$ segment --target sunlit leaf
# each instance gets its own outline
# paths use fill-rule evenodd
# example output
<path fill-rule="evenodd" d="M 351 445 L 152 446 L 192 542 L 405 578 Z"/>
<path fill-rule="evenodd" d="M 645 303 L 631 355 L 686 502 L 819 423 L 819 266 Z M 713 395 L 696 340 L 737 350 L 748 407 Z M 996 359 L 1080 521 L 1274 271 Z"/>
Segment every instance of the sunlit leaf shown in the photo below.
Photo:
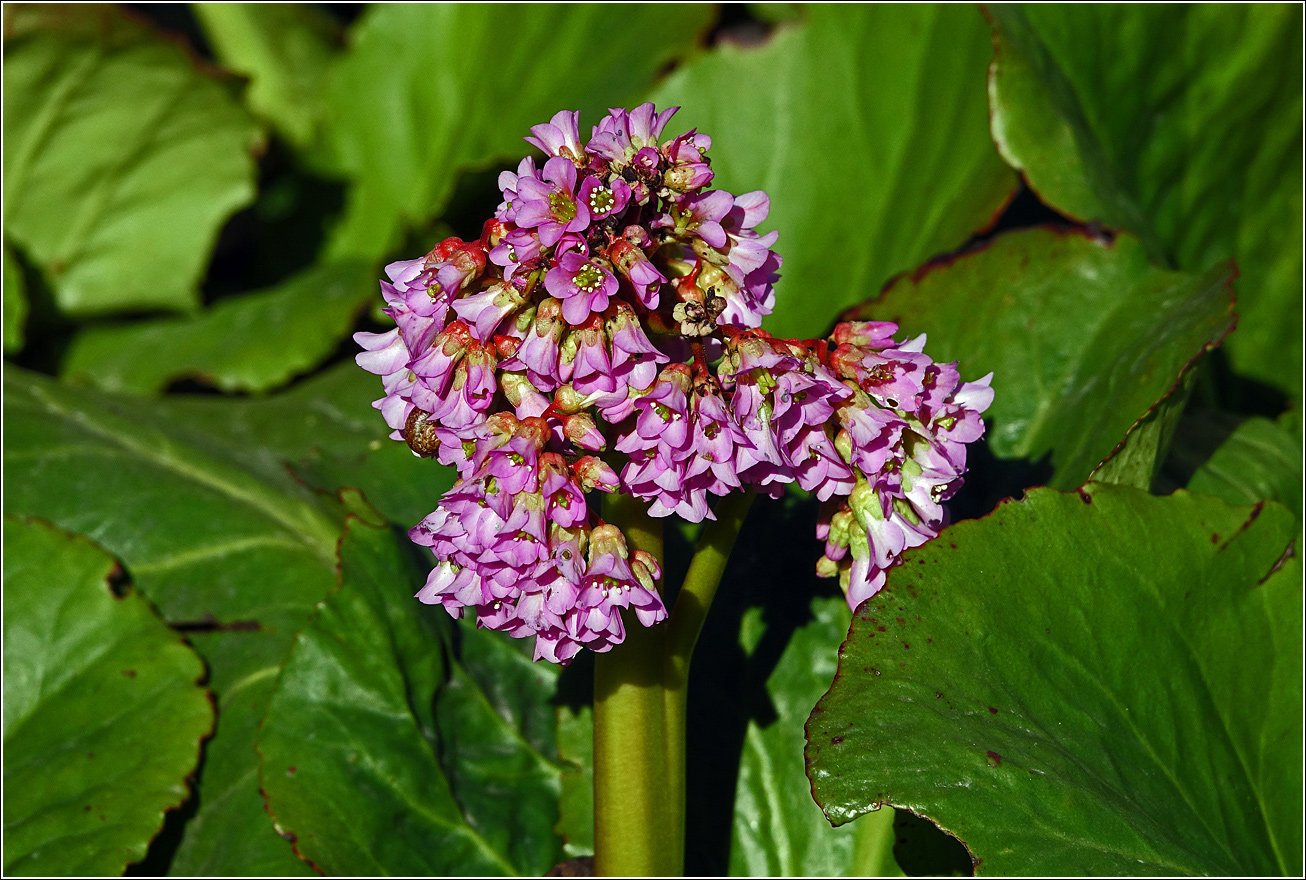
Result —
<path fill-rule="evenodd" d="M 1182 370 L 1205 350 L 1218 344 L 1232 326 L 1229 264 L 1218 264 L 1202 275 L 1164 271 L 1150 266 L 1139 242 L 1124 235 L 1108 245 L 1079 233 L 1034 229 L 1000 235 L 980 250 L 899 280 L 882 297 L 856 309 L 856 317 L 897 322 L 908 335 L 927 333 L 926 351 L 938 362 L 959 361 L 963 377 L 974 380 L 992 370 L 995 399 L 984 417 L 993 423 L 987 442 L 998 456 L 1036 458 L 1050 452 L 1054 473 L 1047 484 L 1064 489 L 1079 485 L 1114 450 L 1132 426 L 1178 383 Z"/>
<path fill-rule="evenodd" d="M 147 844 L 162 827 L 164 811 L 179 806 L 189 795 L 188 777 L 198 762 L 200 741 L 212 728 L 213 712 L 206 690 L 197 684 L 205 670 L 197 655 L 163 624 L 147 601 L 130 590 L 116 597 L 108 582 L 118 566 L 113 559 L 90 541 L 40 521 L 4 517 L 4 867 L 6 875 L 115 875 L 145 855 Z"/>
<path fill-rule="evenodd" d="M 194 316 L 147 321 L 85 329 L 75 339 L 63 365 L 63 376 L 112 390 L 126 390 L 142 393 L 158 392 L 177 379 L 194 378 L 226 391 L 267 391 L 318 365 L 334 352 L 353 327 L 358 316 L 376 296 L 376 283 L 370 265 L 355 263 L 317 265 L 268 290 L 222 299 L 213 308 Z"/>
<path fill-rule="evenodd" d="M 149 309 L 189 310 L 198 305 L 197 288 L 221 224 L 238 208 L 253 200 L 255 126 L 218 81 L 203 73 L 189 53 L 106 4 L 21 7 L 15 3 L 4 8 L 4 232 L 47 275 L 57 306 L 73 315 Z"/>
<path fill-rule="evenodd" d="M 992 56 L 989 30 L 976 9 L 962 6 L 845 4 L 808 6 L 804 23 L 780 27 L 764 46 L 744 48 L 726 42 L 677 70 L 654 94 L 659 105 L 684 105 L 673 122 L 677 131 L 693 126 L 713 137 L 714 185 L 738 194 L 763 188 L 771 198 L 771 215 L 763 228 L 781 231 L 775 249 L 784 259 L 774 312 L 764 326 L 775 334 L 809 336 L 823 333 L 839 311 L 876 294 L 892 276 L 962 244 L 970 234 L 990 223 L 1012 193 L 1016 181 L 995 152 L 989 136 L 984 71 Z"/>
<path fill-rule="evenodd" d="M 710 6 L 685 4 L 651 6 L 598 4 L 511 6 L 492 4 L 398 4 L 373 6 L 352 29 L 350 48 L 333 70 L 329 101 L 330 137 L 341 169 L 355 180 L 345 218 L 331 247 L 335 255 L 373 258 L 395 244 L 400 230 L 440 215 L 460 171 L 522 157 L 532 149 L 522 141 L 532 125 L 546 122 L 560 110 L 580 110 L 585 134 L 607 108 L 635 103 L 662 67 L 691 48 L 713 14 Z"/>
<path fill-rule="evenodd" d="M 252 112 L 274 125 L 280 134 L 300 149 L 312 145 L 325 110 L 325 78 L 341 37 L 340 28 L 328 12 L 307 4 L 273 3 L 255 4 L 233 3 L 194 3 L 191 7 L 204 30 L 206 38 L 225 67 L 251 79 L 245 99 Z"/>
<path fill-rule="evenodd" d="M 883 801 L 928 816 L 967 843 L 983 872 L 1038 875 L 1151 874 L 1299 875 L 1301 870 L 1302 596 L 1300 565 L 1284 553 L 1297 528 L 1289 511 L 1275 503 L 1237 508 L 1219 499 L 1182 492 L 1161 499 L 1127 487 L 1092 483 L 1077 493 L 1037 489 L 980 520 L 959 523 L 904 558 L 883 591 L 860 606 L 841 656 L 839 676 L 809 720 L 807 758 L 814 794 L 834 823 L 845 822 Z"/>
<path fill-rule="evenodd" d="M 1302 290 L 1302 11 L 1299 5 L 1033 5 L 1025 7 L 998 4 L 989 8 L 996 30 L 996 60 L 992 69 L 993 133 L 1002 153 L 1048 204 L 1073 217 L 1129 229 L 1147 243 L 1153 259 L 1198 272 L 1226 257 L 1238 258 L 1239 329 L 1228 345 L 1234 368 L 1300 395 Z"/>

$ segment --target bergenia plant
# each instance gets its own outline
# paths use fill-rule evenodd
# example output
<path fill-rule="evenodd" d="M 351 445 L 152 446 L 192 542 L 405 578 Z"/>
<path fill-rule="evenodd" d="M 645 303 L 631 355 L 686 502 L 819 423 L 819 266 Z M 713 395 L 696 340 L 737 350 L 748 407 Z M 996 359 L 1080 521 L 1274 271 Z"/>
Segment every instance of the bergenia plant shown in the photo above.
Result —
<path fill-rule="evenodd" d="M 476 241 L 447 238 L 422 257 L 390 264 L 381 287 L 394 330 L 357 334 L 360 366 L 382 377 L 385 395 L 374 403 L 398 439 L 418 454 L 457 468 L 459 480 L 408 536 L 431 551 L 435 564 L 417 598 L 482 627 L 533 640 L 534 658 L 567 665 L 582 648 L 606 654 L 627 640 L 628 627 L 667 625 L 669 605 L 653 520 L 675 515 L 691 523 L 716 520 L 707 552 L 726 553 L 754 492 L 779 498 L 792 483 L 820 499 L 818 575 L 837 578 L 852 609 L 879 591 L 902 552 L 936 536 L 966 470 L 966 446 L 985 432 L 980 415 L 994 399 L 989 376 L 966 383 L 954 364 L 936 364 L 925 351 L 926 335 L 895 341 L 896 324 L 871 321 L 841 322 L 827 339 L 779 339 L 759 328 L 775 301 L 778 232 L 758 233 L 770 210 L 766 193 L 713 190 L 709 135 L 693 130 L 669 137 L 664 132 L 677 109 L 612 110 L 582 140 L 578 112 L 561 111 L 525 138 L 544 155 L 527 157 L 498 179 L 504 200 Z M 660 827 L 683 824 L 683 782 L 665 778 L 684 769 L 651 760 L 629 763 L 617 752 L 622 768 L 596 766 L 596 827 L 619 829 L 620 839 L 595 839 L 599 870 L 638 873 L 680 871 L 682 855 L 672 845 L 647 864 L 622 815 L 648 826 L 640 807 L 656 808 Z M 678 660 L 661 688 L 683 704 L 688 657 L 722 570 L 691 566 L 679 599 L 693 610 L 674 617 L 661 652 L 614 652 L 598 674 L 637 681 Z M 646 715 L 596 699 L 596 741 L 648 722 Z M 672 749 L 683 749 L 683 715 L 659 728 Z M 620 775 L 624 801 L 601 788 Z M 652 706 L 668 698 L 653 688 Z"/>
<path fill-rule="evenodd" d="M 3 874 L 17 876 L 666 876 L 1135 875 L 1302 876 L 1303 7 L 1299 4 L 3 4 Z"/>

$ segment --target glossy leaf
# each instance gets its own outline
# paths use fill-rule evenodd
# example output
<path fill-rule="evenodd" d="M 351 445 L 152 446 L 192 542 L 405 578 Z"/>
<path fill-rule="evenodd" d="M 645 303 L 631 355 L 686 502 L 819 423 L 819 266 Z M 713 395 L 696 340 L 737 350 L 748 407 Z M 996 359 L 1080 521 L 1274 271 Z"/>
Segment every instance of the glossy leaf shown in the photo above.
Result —
<path fill-rule="evenodd" d="M 297 858 L 290 842 L 278 835 L 267 812 L 259 788 L 257 755 L 255 745 L 259 726 L 266 711 L 280 667 L 267 664 L 221 687 L 218 703 L 218 719 L 215 734 L 207 744 L 199 787 L 200 808 L 187 822 L 182 840 L 167 869 L 172 876 L 315 876 L 311 866 Z M 237 633 L 206 640 L 203 648 L 210 653 L 239 651 L 242 645 Z"/>
<path fill-rule="evenodd" d="M 539 869 L 535 842 L 552 836 L 553 818 L 535 812 L 540 785 L 557 797 L 557 778 L 495 714 L 462 671 L 445 663 L 444 611 L 423 607 L 411 597 L 425 579 L 408 547 L 393 532 L 354 521 L 341 544 L 341 582 L 296 641 L 277 684 L 259 739 L 262 787 L 280 829 L 293 837 L 299 854 L 330 874 L 502 874 Z M 497 808 L 486 803 L 486 789 L 461 793 L 495 821 L 486 827 L 473 826 L 440 762 L 451 753 L 473 761 L 460 767 L 466 784 L 503 786 Z M 490 780 L 485 756 L 472 751 L 497 748 L 501 762 Z M 517 818 L 516 840 L 509 840 L 505 816 Z M 452 728 L 460 737 L 450 753 L 444 753 Z M 531 864 L 514 863 L 501 847 Z M 462 738 L 474 730 L 486 739 Z"/>
<path fill-rule="evenodd" d="M 838 645 L 846 632 L 850 614 L 842 596 L 814 600 L 811 620 L 794 632 L 764 686 L 775 715 L 749 720 L 738 772 L 730 861 L 731 876 L 881 876 L 884 870 L 898 874 L 892 855 L 891 813 L 887 812 L 842 828 L 832 828 L 813 800 L 802 757 L 804 741 L 802 723 L 835 676 Z M 751 654 L 766 635 L 762 609 L 753 607 L 744 615 L 741 636 L 746 651 Z"/>
<path fill-rule="evenodd" d="M 1154 259 L 1197 272 L 1231 255 L 1238 259 L 1239 332 L 1229 343 L 1235 369 L 1300 394 L 1302 273 L 1302 12 L 1299 6 L 1215 6 L 992 6 L 998 50 L 991 76 L 993 134 L 1003 154 L 1048 204 L 1071 216 L 1132 230 L 1148 243 Z"/>
<path fill-rule="evenodd" d="M 117 597 L 109 583 L 118 567 L 113 558 L 89 541 L 40 521 L 4 517 L 4 868 L 6 875 L 114 875 L 145 855 L 147 844 L 162 827 L 164 811 L 178 807 L 189 795 L 188 777 L 198 762 L 200 740 L 212 730 L 213 710 L 206 690 L 196 684 L 205 672 L 199 657 L 161 621 L 145 599 L 129 590 Z"/>
<path fill-rule="evenodd" d="M 1133 425 L 1108 458 L 1094 469 L 1089 476 L 1091 480 L 1132 486 L 1147 490 L 1153 489 L 1159 472 L 1167 456 L 1172 439 L 1188 403 L 1194 381 L 1195 370 L 1185 368 L 1178 384 Z"/>
<path fill-rule="evenodd" d="M 270 289 L 221 300 L 213 308 L 194 316 L 85 329 L 77 336 L 63 364 L 64 377 L 110 389 L 154 394 L 180 378 L 196 379 L 226 391 L 266 391 L 283 384 L 329 357 L 353 328 L 358 315 L 377 297 L 377 282 L 369 265 L 360 263 L 327 264 L 311 268 Z"/>
<path fill-rule="evenodd" d="M 47 276 L 58 307 L 73 316 L 146 309 L 189 310 L 198 305 L 197 288 L 221 223 L 253 198 L 255 126 L 217 81 L 201 72 L 187 52 L 106 4 L 27 8 L 14 5 L 5 8 L 4 81 L 4 223 L 6 233 Z"/>
<path fill-rule="evenodd" d="M 325 108 L 325 78 L 341 37 L 339 25 L 323 10 L 304 4 L 258 4 L 196 3 L 191 6 L 219 60 L 227 68 L 251 79 L 244 99 L 252 112 L 272 124 L 283 137 L 300 149 L 309 147 L 317 136 Z"/>
<path fill-rule="evenodd" d="M 927 352 L 938 362 L 959 361 L 963 377 L 974 380 L 992 370 L 995 399 L 985 416 L 992 424 L 987 443 L 1001 457 L 1037 458 L 1050 452 L 1054 473 L 1047 485 L 1063 488 L 1078 486 L 1115 449 L 1132 426 L 1178 383 L 1183 370 L 1205 350 L 1218 344 L 1232 326 L 1229 264 L 1219 264 L 1200 276 L 1151 268 L 1140 243 L 1124 235 L 1108 245 L 1074 232 L 1034 229 L 1000 235 L 982 249 L 899 280 L 881 297 L 857 309 L 856 317 L 897 322 L 906 335 L 928 333 Z"/>
<path fill-rule="evenodd" d="M 201 806 L 179 853 L 176 870 L 204 868 L 215 873 L 241 873 L 247 864 L 260 864 L 276 875 L 300 869 L 289 847 L 274 834 L 258 797 L 252 734 L 267 694 L 257 686 L 280 666 L 293 636 L 334 582 L 337 521 L 312 493 L 290 478 L 278 456 L 258 445 L 258 404 L 207 400 L 188 413 L 183 403 L 170 411 L 140 399 L 63 386 L 10 367 L 5 374 L 4 511 L 43 517 L 69 529 L 86 533 L 123 560 L 138 587 L 171 622 L 189 624 L 190 639 L 208 663 L 221 714 L 217 736 L 208 749 L 200 785 Z M 322 414 L 304 406 L 291 418 L 284 406 L 269 419 L 284 430 L 293 421 L 301 435 Z M 247 423 L 254 442 L 244 446 L 236 428 Z M 193 413 L 210 414 L 206 423 Z"/>
<path fill-rule="evenodd" d="M 542 875 L 565 857 L 562 841 L 553 832 L 559 820 L 562 766 L 557 759 L 554 709 L 550 704 L 560 669 L 552 664 L 532 662 L 528 643 L 465 623 L 460 626 L 458 658 L 435 701 L 442 764 L 453 794 L 473 827 L 479 829 L 489 843 L 524 874 Z"/>
<path fill-rule="evenodd" d="M 1278 501 L 1289 507 L 1301 521 L 1303 510 L 1302 487 L 1302 444 L 1284 427 L 1260 416 L 1243 421 L 1196 472 L 1187 485 L 1191 491 L 1215 495 L 1235 504 L 1246 504 L 1264 500 Z"/>
<path fill-rule="evenodd" d="M 845 822 L 882 801 L 926 815 L 962 839 L 980 861 L 979 871 L 1000 874 L 1299 874 L 1301 869 L 1302 595 L 1299 565 L 1284 552 L 1296 531 L 1292 516 L 1281 506 L 1234 507 L 1219 499 L 1182 492 L 1160 499 L 1127 487 L 1093 483 L 1073 494 L 1038 488 L 980 520 L 959 523 L 903 558 L 884 591 L 860 606 L 842 652 L 838 677 L 809 720 L 807 758 L 814 794 L 833 822 Z"/>
<path fill-rule="evenodd" d="M 241 463 L 276 482 L 285 478 L 288 466 L 299 483 L 329 495 L 348 485 L 363 490 L 370 504 L 407 529 L 434 510 L 442 494 L 452 485 L 456 473 L 430 459 L 417 458 L 404 442 L 389 438 L 390 430 L 372 404 L 383 392 L 380 378 L 347 361 L 280 394 L 236 402 L 205 397 L 169 396 L 150 409 L 173 425 L 185 425 L 190 439 L 221 454 L 235 453 Z"/>
<path fill-rule="evenodd" d="M 458 172 L 500 161 L 515 162 L 532 149 L 522 141 L 532 125 L 546 122 L 561 109 L 582 110 L 582 130 L 586 132 L 608 108 L 635 102 L 661 68 L 691 48 L 713 14 L 707 5 L 625 6 L 593 4 L 516 7 L 487 4 L 397 4 L 373 6 L 351 31 L 351 46 L 333 72 L 329 100 L 330 137 L 341 169 L 355 180 L 345 219 L 331 247 L 334 255 L 374 257 L 395 244 L 398 232 L 439 215 L 452 192 Z"/>
<path fill-rule="evenodd" d="M 254 735 L 281 662 L 314 605 L 334 584 L 338 507 L 301 484 L 332 494 L 341 486 L 360 485 L 406 528 L 431 511 L 453 479 L 449 470 L 412 455 L 404 444 L 387 439 L 388 429 L 369 402 L 381 392 L 379 379 L 349 363 L 280 395 L 239 401 L 177 397 L 153 401 L 61 386 L 11 367 L 5 373 L 5 511 L 41 516 L 92 535 L 125 562 L 139 586 L 173 621 L 193 623 L 192 641 L 209 662 L 220 711 L 216 736 L 208 745 L 200 787 L 201 810 L 190 821 L 171 869 L 178 874 L 238 874 L 251 869 L 278 876 L 310 870 L 273 831 L 258 791 Z"/>
<path fill-rule="evenodd" d="M 1014 189 L 1015 180 L 997 155 L 990 140 L 983 77 L 992 52 L 989 31 L 976 9 L 956 5 L 808 6 L 804 23 L 779 28 L 764 46 L 746 48 L 724 43 L 676 71 L 654 94 L 658 105 L 684 105 L 672 124 L 678 132 L 692 126 L 713 136 L 714 185 L 738 194 L 763 188 L 771 198 L 771 214 L 764 227 L 781 231 L 775 250 L 784 258 L 775 309 L 764 327 L 781 336 L 815 336 L 824 333 L 839 311 L 877 293 L 891 277 L 962 244 L 970 234 L 990 224 Z"/>
<path fill-rule="evenodd" d="M 25 326 L 28 310 L 28 304 L 22 268 L 9 247 L 5 245 L 3 252 L 3 349 L 6 354 L 14 353 L 22 348 L 25 336 Z"/>

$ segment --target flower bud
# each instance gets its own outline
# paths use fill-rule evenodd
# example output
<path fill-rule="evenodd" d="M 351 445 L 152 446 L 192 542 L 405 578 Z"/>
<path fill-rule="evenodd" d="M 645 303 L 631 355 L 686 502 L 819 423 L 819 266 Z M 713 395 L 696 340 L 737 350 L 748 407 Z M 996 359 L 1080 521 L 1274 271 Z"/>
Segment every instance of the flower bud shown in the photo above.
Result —
<path fill-rule="evenodd" d="M 577 446 L 594 451 L 602 451 L 606 446 L 603 434 L 599 431 L 593 417 L 587 412 L 572 413 L 564 419 L 563 428 L 563 434 L 571 442 Z"/>
<path fill-rule="evenodd" d="M 681 193 L 685 193 L 700 189 L 708 184 L 713 179 L 713 172 L 707 165 L 700 162 L 686 165 L 679 165 L 668 170 L 664 176 L 664 182 L 668 189 Z"/>
<path fill-rule="evenodd" d="M 572 468 L 579 479 L 583 489 L 587 492 L 597 489 L 610 493 L 618 492 L 620 485 L 620 481 L 615 471 L 606 463 L 599 458 L 591 455 L 580 458 Z"/>
<path fill-rule="evenodd" d="M 569 384 L 559 386 L 555 391 L 552 406 L 557 413 L 568 415 L 585 410 L 590 404 L 587 398 L 578 392 Z"/>
<path fill-rule="evenodd" d="M 890 322 L 855 321 L 838 323 L 831 337 L 837 345 L 851 345 L 875 348 L 883 348 L 892 344 L 892 337 L 898 330 L 897 325 Z"/>

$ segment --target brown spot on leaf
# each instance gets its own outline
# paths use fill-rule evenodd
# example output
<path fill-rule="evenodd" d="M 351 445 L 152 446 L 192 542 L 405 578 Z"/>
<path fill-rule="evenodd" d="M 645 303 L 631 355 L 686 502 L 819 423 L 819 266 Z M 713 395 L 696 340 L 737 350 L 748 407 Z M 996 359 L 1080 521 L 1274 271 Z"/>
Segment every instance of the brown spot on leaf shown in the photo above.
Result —
<path fill-rule="evenodd" d="M 126 669 L 122 670 L 122 674 L 127 677 L 134 679 L 137 675 L 136 670 L 132 669 Z"/>
<path fill-rule="evenodd" d="M 832 737 L 830 741 L 831 745 L 836 745 L 841 744 L 845 739 L 841 736 Z"/>
<path fill-rule="evenodd" d="M 996 767 L 1001 765 L 1002 761 L 1002 757 L 997 753 L 991 750 L 986 752 L 987 762 L 991 767 Z"/>
<path fill-rule="evenodd" d="M 992 714 L 998 714 L 999 710 L 997 708 L 990 706 L 989 708 L 988 706 L 988 711 Z"/>

